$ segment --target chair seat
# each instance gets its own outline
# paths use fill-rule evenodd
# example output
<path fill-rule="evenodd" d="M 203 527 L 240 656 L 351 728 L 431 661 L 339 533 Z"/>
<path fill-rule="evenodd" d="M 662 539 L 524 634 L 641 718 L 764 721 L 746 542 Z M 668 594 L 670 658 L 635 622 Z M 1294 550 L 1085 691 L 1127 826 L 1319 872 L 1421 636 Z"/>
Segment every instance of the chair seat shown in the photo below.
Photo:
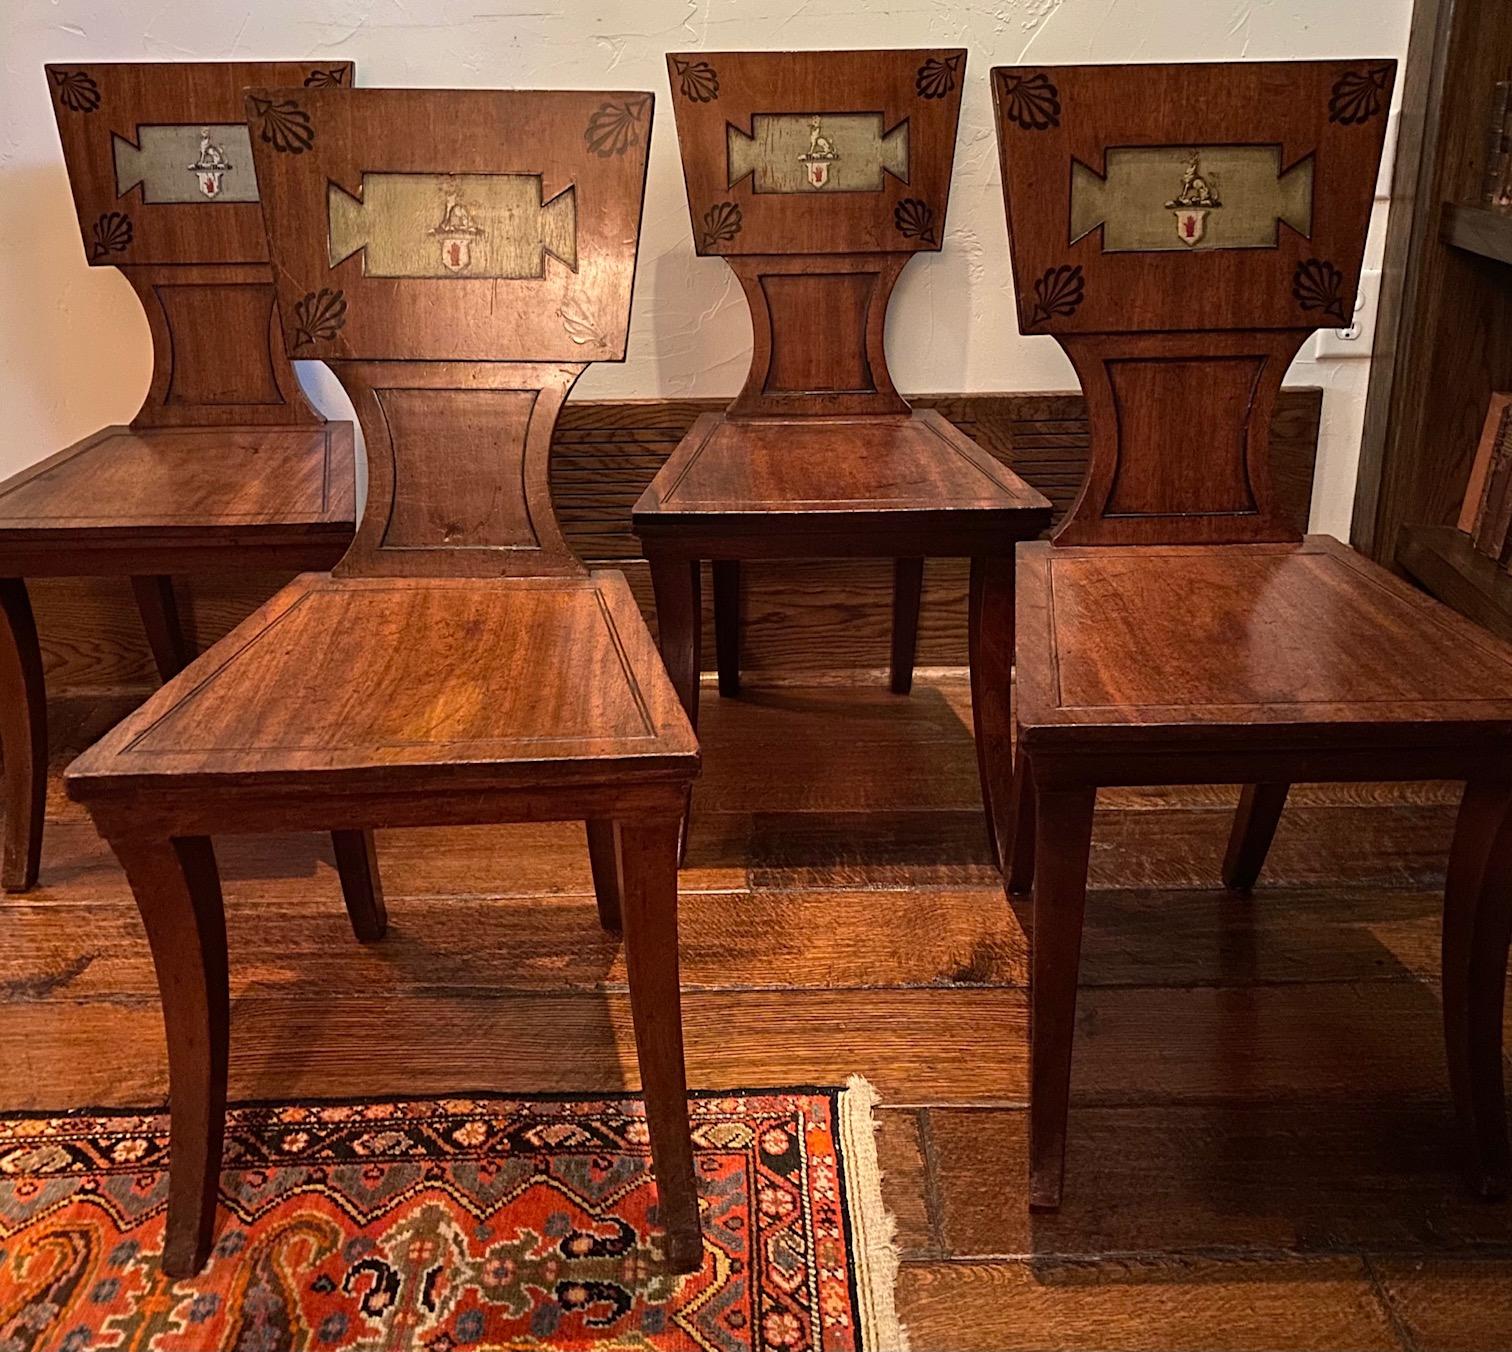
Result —
<path fill-rule="evenodd" d="M 691 527 L 714 528 L 727 533 L 909 529 L 929 525 L 996 531 L 1010 539 L 1030 538 L 1049 524 L 1050 502 L 931 409 L 897 417 L 729 420 L 723 413 L 700 416 L 634 507 L 635 530 L 649 536 Z"/>
<path fill-rule="evenodd" d="M 56 543 L 73 549 L 92 540 L 111 542 L 148 533 L 154 538 L 201 537 L 208 531 L 235 529 L 240 539 L 270 534 L 352 534 L 355 505 L 352 426 L 346 422 L 300 426 L 153 428 L 107 427 L 0 484 L 0 543 Z"/>
<path fill-rule="evenodd" d="M 1499 742 L 1512 746 L 1512 648 L 1330 537 L 1311 537 L 1296 544 L 1163 547 L 1058 547 L 1038 542 L 1020 547 L 1018 573 L 1017 720 L 1026 749 L 1091 750 L 1195 746 L 1205 752 L 1256 746 L 1346 749 L 1369 742 L 1402 748 L 1465 745 L 1485 764 Z"/>
<path fill-rule="evenodd" d="M 696 775 L 697 743 L 623 575 L 611 572 L 565 578 L 475 579 L 299 577 L 75 762 L 68 771 L 69 793 L 84 801 L 136 789 L 295 784 L 357 790 L 376 784 L 406 789 L 535 786 L 557 779 L 580 783 Z"/>

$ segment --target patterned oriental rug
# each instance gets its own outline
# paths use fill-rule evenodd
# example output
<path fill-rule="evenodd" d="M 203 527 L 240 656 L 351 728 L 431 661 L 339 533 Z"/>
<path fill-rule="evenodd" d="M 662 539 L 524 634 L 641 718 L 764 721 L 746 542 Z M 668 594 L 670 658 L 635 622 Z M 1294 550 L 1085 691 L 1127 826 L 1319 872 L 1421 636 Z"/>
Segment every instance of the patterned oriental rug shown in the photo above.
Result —
<path fill-rule="evenodd" d="M 639 1100 L 482 1097 L 241 1106 L 230 1111 L 215 1252 L 199 1277 L 173 1281 L 158 1269 L 166 1201 L 167 1119 L 160 1113 L 89 1111 L 62 1116 L 0 1116 L 0 1351 L 16 1352 L 525 1352 L 549 1348 L 657 1352 L 895 1352 L 907 1346 L 892 1304 L 897 1255 L 880 1197 L 872 1119 L 875 1091 L 858 1077 L 845 1090 L 793 1089 L 696 1096 L 690 1106 L 704 1230 L 704 1263 L 700 1272 L 677 1279 L 662 1267 L 645 1116 Z"/>

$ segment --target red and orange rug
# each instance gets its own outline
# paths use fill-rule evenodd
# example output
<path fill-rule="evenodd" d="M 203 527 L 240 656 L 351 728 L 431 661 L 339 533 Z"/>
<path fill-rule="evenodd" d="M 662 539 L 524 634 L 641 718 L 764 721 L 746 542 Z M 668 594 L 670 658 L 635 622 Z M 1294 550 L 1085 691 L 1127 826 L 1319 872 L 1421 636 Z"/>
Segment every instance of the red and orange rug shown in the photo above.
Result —
<path fill-rule="evenodd" d="M 166 1198 L 167 1120 L 162 1114 L 106 1112 L 0 1118 L 0 1349 L 30 1352 L 531 1352 L 536 1349 L 633 1349 L 649 1352 L 893 1352 L 905 1345 L 893 1308 L 895 1261 L 878 1189 L 870 1086 L 857 1079 L 845 1090 L 800 1089 L 696 1096 L 690 1105 L 704 1229 L 704 1267 L 686 1278 L 671 1277 L 659 1262 L 655 1191 L 642 1105 L 631 1099 L 558 1100 L 485 1097 L 237 1107 L 229 1114 L 217 1242 L 210 1264 L 193 1280 L 168 1280 L 158 1269 Z"/>

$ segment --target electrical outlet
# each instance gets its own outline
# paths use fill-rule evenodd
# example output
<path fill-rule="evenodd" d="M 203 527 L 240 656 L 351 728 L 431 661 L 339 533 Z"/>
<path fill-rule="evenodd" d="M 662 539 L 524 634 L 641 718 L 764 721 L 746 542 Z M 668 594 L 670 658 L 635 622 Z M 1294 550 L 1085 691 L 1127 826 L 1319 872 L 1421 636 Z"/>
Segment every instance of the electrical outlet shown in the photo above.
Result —
<path fill-rule="evenodd" d="M 1367 269 L 1362 272 L 1354 309 L 1354 322 L 1348 329 L 1338 328 L 1322 329 L 1315 335 L 1314 360 L 1321 361 L 1355 358 L 1368 358 L 1372 352 L 1374 332 L 1379 304 L 1381 274 L 1378 269 Z"/>

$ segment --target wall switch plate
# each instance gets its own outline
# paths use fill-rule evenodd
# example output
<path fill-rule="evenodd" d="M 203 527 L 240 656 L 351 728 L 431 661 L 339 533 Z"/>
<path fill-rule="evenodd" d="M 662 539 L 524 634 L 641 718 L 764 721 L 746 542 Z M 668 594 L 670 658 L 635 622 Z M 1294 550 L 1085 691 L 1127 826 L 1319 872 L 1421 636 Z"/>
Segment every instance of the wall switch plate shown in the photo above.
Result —
<path fill-rule="evenodd" d="M 1369 357 L 1372 353 L 1374 332 L 1379 305 L 1381 274 L 1380 269 L 1367 269 L 1362 272 L 1354 309 L 1354 322 L 1348 329 L 1336 328 L 1318 330 L 1314 340 L 1313 359 L 1319 361 Z"/>

